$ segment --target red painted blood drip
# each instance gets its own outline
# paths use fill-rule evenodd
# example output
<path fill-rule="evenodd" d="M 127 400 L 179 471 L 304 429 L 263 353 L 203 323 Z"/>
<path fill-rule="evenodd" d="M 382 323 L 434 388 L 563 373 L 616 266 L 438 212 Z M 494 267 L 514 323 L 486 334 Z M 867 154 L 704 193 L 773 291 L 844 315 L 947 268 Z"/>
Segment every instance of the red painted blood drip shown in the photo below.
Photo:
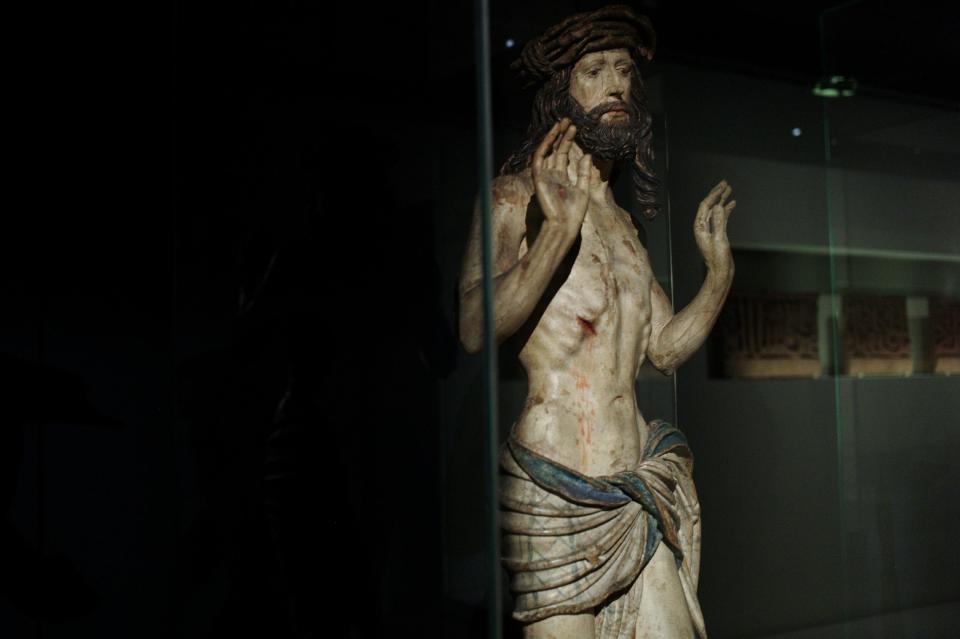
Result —
<path fill-rule="evenodd" d="M 591 335 L 596 335 L 597 333 L 594 326 L 590 321 L 578 316 L 577 319 L 583 330 Z"/>
<path fill-rule="evenodd" d="M 567 191 L 564 187 L 560 186 L 558 190 L 559 196 L 563 199 L 565 199 L 567 195 Z"/>

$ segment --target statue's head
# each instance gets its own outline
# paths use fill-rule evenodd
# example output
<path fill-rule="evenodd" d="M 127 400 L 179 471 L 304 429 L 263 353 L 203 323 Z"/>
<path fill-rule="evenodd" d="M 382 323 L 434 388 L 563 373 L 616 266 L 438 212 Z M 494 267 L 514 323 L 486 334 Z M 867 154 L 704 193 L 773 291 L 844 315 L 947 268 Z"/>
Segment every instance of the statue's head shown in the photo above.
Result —
<path fill-rule="evenodd" d="M 533 153 L 553 123 L 568 116 L 577 126 L 576 142 L 585 151 L 599 158 L 617 161 L 632 159 L 635 192 L 643 215 L 652 219 L 658 212 L 656 200 L 659 183 L 653 172 L 653 154 L 651 146 L 652 121 L 647 106 L 639 64 L 652 59 L 655 43 L 655 34 L 647 19 L 637 15 L 628 7 L 617 5 L 571 16 L 526 45 L 519 59 L 512 65 L 525 77 L 542 84 L 534 100 L 531 120 L 524 142 L 501 168 L 501 174 L 522 172 L 529 165 Z"/>

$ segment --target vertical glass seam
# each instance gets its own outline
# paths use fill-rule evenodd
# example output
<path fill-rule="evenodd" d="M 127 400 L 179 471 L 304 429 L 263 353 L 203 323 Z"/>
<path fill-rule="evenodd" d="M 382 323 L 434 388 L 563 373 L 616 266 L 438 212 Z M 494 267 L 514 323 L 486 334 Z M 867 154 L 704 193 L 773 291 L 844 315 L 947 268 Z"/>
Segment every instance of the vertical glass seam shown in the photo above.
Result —
<path fill-rule="evenodd" d="M 666 82 L 662 81 L 661 86 L 663 104 L 664 154 L 664 169 L 665 173 L 662 182 L 666 196 L 666 222 L 668 269 L 671 307 L 675 312 L 675 292 L 674 265 L 672 241 L 672 211 L 669 182 L 670 168 L 670 152 L 668 118 L 666 106 Z M 672 422 L 676 428 L 681 428 L 678 411 L 678 384 L 679 370 L 675 370 L 672 376 L 672 397 L 673 411 Z"/>
<path fill-rule="evenodd" d="M 848 636 L 849 600 L 847 594 L 848 580 L 848 537 L 845 507 L 844 442 L 844 413 L 842 409 L 841 376 L 841 343 L 840 300 L 838 286 L 838 253 L 836 244 L 833 200 L 834 182 L 832 174 L 833 163 L 829 108 L 826 98 L 821 98 L 823 130 L 827 234 L 831 296 L 831 324 L 832 330 L 833 370 L 836 444 L 836 458 L 838 513 L 840 521 L 840 562 L 841 592 L 844 636 Z M 822 75 L 828 75 L 827 49 L 825 29 L 826 15 L 860 3 L 862 0 L 852 0 L 824 10 L 819 15 L 819 32 Z"/>
<path fill-rule="evenodd" d="M 475 38 L 477 65 L 477 90 L 479 189 L 479 201 L 481 216 L 483 299 L 483 353 L 482 364 L 486 413 L 484 445 L 484 466 L 487 502 L 488 596 L 488 637 L 498 639 L 502 636 L 501 621 L 501 587 L 498 495 L 499 491 L 497 456 L 498 445 L 497 358 L 493 312 L 493 281 L 491 205 L 492 165 L 492 109 L 491 102 L 489 0 L 475 0 Z"/>

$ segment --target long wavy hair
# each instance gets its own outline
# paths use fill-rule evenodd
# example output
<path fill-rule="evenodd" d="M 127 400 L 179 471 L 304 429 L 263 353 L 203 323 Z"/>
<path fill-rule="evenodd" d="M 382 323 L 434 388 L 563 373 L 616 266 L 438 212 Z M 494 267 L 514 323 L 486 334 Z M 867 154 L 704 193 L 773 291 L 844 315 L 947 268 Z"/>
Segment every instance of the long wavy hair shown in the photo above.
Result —
<path fill-rule="evenodd" d="M 564 68 L 551 76 L 538 91 L 533 102 L 531 121 L 520 147 L 505 161 L 500 170 L 501 175 L 520 173 L 530 165 L 534 153 L 546 134 L 556 122 L 569 115 L 569 104 L 572 99 L 568 94 L 573 65 Z M 654 153 L 652 147 L 652 117 L 647 106 L 646 95 L 637 65 L 633 63 L 630 96 L 628 107 L 631 117 L 639 126 L 636 151 L 633 155 L 632 172 L 634 190 L 640 212 L 647 219 L 652 219 L 659 213 L 658 196 L 660 181 L 656 176 L 654 168 Z"/>

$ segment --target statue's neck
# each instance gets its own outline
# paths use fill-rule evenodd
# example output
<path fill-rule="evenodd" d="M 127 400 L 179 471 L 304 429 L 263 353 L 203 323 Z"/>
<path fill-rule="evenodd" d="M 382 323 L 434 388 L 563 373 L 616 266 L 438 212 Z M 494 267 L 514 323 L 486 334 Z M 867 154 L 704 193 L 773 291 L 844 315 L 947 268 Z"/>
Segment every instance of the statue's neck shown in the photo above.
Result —
<path fill-rule="evenodd" d="M 614 167 L 614 161 L 602 159 L 593 155 L 592 160 L 594 165 L 600 172 L 601 179 L 605 184 L 609 183 L 610 178 Z M 583 155 L 583 152 L 578 145 L 572 145 L 570 152 L 570 158 L 574 163 L 578 162 Z"/>

